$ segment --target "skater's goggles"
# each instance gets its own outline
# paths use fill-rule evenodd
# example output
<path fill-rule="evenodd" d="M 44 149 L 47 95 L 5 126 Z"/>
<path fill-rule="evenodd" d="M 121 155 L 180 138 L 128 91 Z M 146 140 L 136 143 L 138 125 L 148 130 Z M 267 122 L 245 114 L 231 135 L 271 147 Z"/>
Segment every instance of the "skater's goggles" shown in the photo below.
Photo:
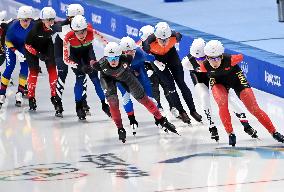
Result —
<path fill-rule="evenodd" d="M 130 50 L 122 51 L 126 54 L 134 54 L 136 50 L 134 49 L 135 50 Z"/>
<path fill-rule="evenodd" d="M 77 35 L 81 35 L 84 34 L 87 30 L 88 29 L 83 29 L 81 30 L 75 31 L 73 32 Z"/>
<path fill-rule="evenodd" d="M 20 19 L 18 20 L 22 21 L 26 23 L 31 21 L 33 19 L 31 18 L 27 18 L 23 19 Z"/>
<path fill-rule="evenodd" d="M 168 42 L 170 38 L 162 39 L 158 38 L 158 40 L 157 38 L 158 42 L 162 43 L 163 44 L 169 43 Z"/>
<path fill-rule="evenodd" d="M 218 61 L 222 59 L 222 55 L 215 57 L 211 57 L 207 56 L 207 60 L 210 61 Z"/>
<path fill-rule="evenodd" d="M 108 62 L 114 62 L 119 61 L 119 56 L 116 56 L 112 57 L 107 57 Z"/>
<path fill-rule="evenodd" d="M 195 57 L 195 60 L 198 61 L 204 61 L 206 58 L 206 56 L 202 57 Z"/>
<path fill-rule="evenodd" d="M 42 19 L 48 22 L 54 22 L 55 20 L 55 18 L 51 18 L 47 19 Z"/>

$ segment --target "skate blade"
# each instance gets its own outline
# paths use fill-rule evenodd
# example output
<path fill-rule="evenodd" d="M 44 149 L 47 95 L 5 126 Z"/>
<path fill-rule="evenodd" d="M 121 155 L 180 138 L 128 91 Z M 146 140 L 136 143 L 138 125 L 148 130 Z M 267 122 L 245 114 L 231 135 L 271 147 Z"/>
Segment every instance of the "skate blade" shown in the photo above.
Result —
<path fill-rule="evenodd" d="M 111 114 L 107 112 L 104 111 L 104 112 L 107 116 L 111 118 Z"/>
<path fill-rule="evenodd" d="M 170 129 L 165 129 L 164 131 L 169 134 L 169 132 L 176 134 L 180 136 L 181 136 L 176 130 L 174 131 L 168 130 Z"/>
<path fill-rule="evenodd" d="M 63 118 L 63 114 L 55 114 L 55 117 Z"/>
<path fill-rule="evenodd" d="M 181 135 L 177 132 L 174 133 L 178 135 L 181 136 Z"/>
<path fill-rule="evenodd" d="M 192 126 L 191 122 L 184 122 L 182 121 L 184 124 L 190 127 L 192 127 Z"/>
<path fill-rule="evenodd" d="M 219 137 L 218 139 L 214 138 L 212 138 L 210 139 L 217 141 L 215 142 L 219 142 Z"/>

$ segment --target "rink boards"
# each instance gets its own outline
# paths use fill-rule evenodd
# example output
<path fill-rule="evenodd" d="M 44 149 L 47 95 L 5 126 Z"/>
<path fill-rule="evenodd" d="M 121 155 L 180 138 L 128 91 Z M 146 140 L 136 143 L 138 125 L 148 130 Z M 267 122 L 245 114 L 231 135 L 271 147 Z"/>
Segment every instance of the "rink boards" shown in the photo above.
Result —
<path fill-rule="evenodd" d="M 225 51 L 228 53 L 244 53 L 244 61 L 240 64 L 251 85 L 256 88 L 283 98 L 284 96 L 284 58 L 283 56 L 272 53 L 253 47 L 209 34 L 186 27 L 174 23 L 170 23 L 171 27 L 184 35 L 179 47 L 180 49 L 179 54 L 181 58 L 187 54 L 189 49 L 189 46 L 192 42 L 194 38 L 201 37 L 205 39 L 205 40 L 218 39 L 222 41 L 227 49 Z M 127 35 L 138 41 L 139 29 L 144 25 L 149 24 L 153 25 L 162 20 L 141 13 L 111 4 L 105 2 L 88 0 L 89 1 L 73 0 L 72 3 L 80 3 L 85 9 L 85 15 L 88 21 L 98 30 L 114 37 L 120 38 Z M 70 0 L 15 0 L 18 2 L 40 9 L 46 6 L 52 6 L 56 11 L 58 16 L 64 18 L 65 16 L 65 7 L 69 4 Z M 9 0 L 0 0 L 3 2 L 7 2 L 8 8 L 8 12 L 12 15 L 16 15 L 16 10 L 19 5 L 13 1 Z"/>

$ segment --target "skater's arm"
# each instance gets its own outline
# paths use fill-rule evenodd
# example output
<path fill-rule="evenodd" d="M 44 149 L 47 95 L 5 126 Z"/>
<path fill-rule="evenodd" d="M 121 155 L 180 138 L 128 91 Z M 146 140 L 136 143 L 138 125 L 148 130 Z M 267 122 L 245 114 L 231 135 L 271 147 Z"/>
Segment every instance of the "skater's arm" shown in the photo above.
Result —
<path fill-rule="evenodd" d="M 97 71 L 102 71 L 101 66 L 101 65 L 108 64 L 105 62 L 109 62 L 104 58 L 106 57 L 101 58 L 99 61 L 94 62 L 92 65 L 93 69 Z"/>
<path fill-rule="evenodd" d="M 182 60 L 181 62 L 184 69 L 189 70 L 194 70 L 192 63 L 190 61 L 188 56 L 185 56 Z"/>
<path fill-rule="evenodd" d="M 200 72 L 207 72 L 207 70 L 204 64 L 201 64 L 200 67 Z"/>
<path fill-rule="evenodd" d="M 33 55 L 37 55 L 38 51 L 33 47 L 33 43 L 36 37 L 35 37 L 37 33 L 34 27 L 28 34 L 28 35 L 25 41 L 25 48 L 29 53 Z"/>
<path fill-rule="evenodd" d="M 151 54 L 151 43 L 153 43 L 156 39 L 155 35 L 153 34 L 151 34 L 142 44 L 142 48 L 145 52 L 149 54 L 150 52 Z"/>
<path fill-rule="evenodd" d="M 16 49 L 13 43 L 14 39 L 14 34 L 13 29 L 10 28 L 9 27 L 6 35 L 5 38 L 5 43 L 6 47 L 12 50 L 13 51 L 17 50 Z"/>
<path fill-rule="evenodd" d="M 155 60 L 155 57 L 153 55 L 149 54 L 148 54 L 145 52 L 140 48 L 139 49 L 141 52 L 142 56 L 143 56 L 145 61 L 152 62 L 156 61 Z"/>
<path fill-rule="evenodd" d="M 70 48 L 70 45 L 68 41 L 67 40 L 66 38 L 63 42 L 63 59 L 65 63 L 66 64 L 71 66 L 72 67 L 76 67 L 77 65 L 74 61 L 70 59 L 70 52 L 69 54 L 70 50 L 69 52 Z"/>
<path fill-rule="evenodd" d="M 182 36 L 179 32 L 173 31 L 172 32 L 171 38 L 172 37 L 176 37 L 176 41 L 178 41 L 175 43 L 179 43 L 181 41 L 182 37 Z"/>
<path fill-rule="evenodd" d="M 243 55 L 242 54 L 238 54 L 236 55 L 232 55 L 231 58 L 231 66 L 234 66 L 238 64 L 243 61 Z"/>

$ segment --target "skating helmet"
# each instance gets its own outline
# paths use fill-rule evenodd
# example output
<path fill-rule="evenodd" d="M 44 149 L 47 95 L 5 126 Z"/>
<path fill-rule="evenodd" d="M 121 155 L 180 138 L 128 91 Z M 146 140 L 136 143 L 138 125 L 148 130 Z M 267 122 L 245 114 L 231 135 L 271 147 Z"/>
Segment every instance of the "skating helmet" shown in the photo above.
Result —
<path fill-rule="evenodd" d="M 7 14 L 8 13 L 4 10 L 5 11 L 1 11 L 0 14 L 0 21 L 2 21 L 6 18 Z"/>
<path fill-rule="evenodd" d="M 205 45 L 205 41 L 201 38 L 197 38 L 196 40 L 195 38 L 190 48 L 190 54 L 194 57 L 198 58 L 203 57 L 205 56 L 204 49 Z"/>
<path fill-rule="evenodd" d="M 79 31 L 87 28 L 88 25 L 86 20 L 84 16 L 80 15 L 78 15 L 74 17 L 71 22 L 71 26 L 72 30 L 77 31 Z"/>
<path fill-rule="evenodd" d="M 39 18 L 42 19 L 55 19 L 56 15 L 56 14 L 55 10 L 51 7 L 45 7 L 40 11 L 40 15 Z"/>
<path fill-rule="evenodd" d="M 216 57 L 222 55 L 224 52 L 224 47 L 222 43 L 218 40 L 212 40 L 207 43 L 206 44 L 204 48 L 204 52 L 207 56 L 212 57 Z"/>
<path fill-rule="evenodd" d="M 137 47 L 137 46 L 134 40 L 128 36 L 127 37 L 123 37 L 120 41 L 120 43 L 119 43 L 122 50 L 123 51 L 135 50 Z"/>
<path fill-rule="evenodd" d="M 162 39 L 166 39 L 170 37 L 172 33 L 171 29 L 167 23 L 165 22 L 160 22 L 155 26 L 155 30 L 154 33 L 157 38 Z"/>
<path fill-rule="evenodd" d="M 114 57 L 119 56 L 123 53 L 122 52 L 121 48 L 119 44 L 115 42 L 110 42 L 105 46 L 104 51 L 104 56 L 110 57 Z"/>
<path fill-rule="evenodd" d="M 17 15 L 17 19 L 24 19 L 33 18 L 33 8 L 30 6 L 21 6 L 18 10 Z"/>
<path fill-rule="evenodd" d="M 66 10 L 66 16 L 69 17 L 75 17 L 77 15 L 84 15 L 84 8 L 79 4 L 72 4 L 68 5 L 68 6 Z"/>
<path fill-rule="evenodd" d="M 154 33 L 154 29 L 155 30 L 153 26 L 149 25 L 145 25 L 147 26 L 144 26 L 140 29 L 139 34 L 140 39 L 143 41 L 145 41 L 150 35 Z"/>

